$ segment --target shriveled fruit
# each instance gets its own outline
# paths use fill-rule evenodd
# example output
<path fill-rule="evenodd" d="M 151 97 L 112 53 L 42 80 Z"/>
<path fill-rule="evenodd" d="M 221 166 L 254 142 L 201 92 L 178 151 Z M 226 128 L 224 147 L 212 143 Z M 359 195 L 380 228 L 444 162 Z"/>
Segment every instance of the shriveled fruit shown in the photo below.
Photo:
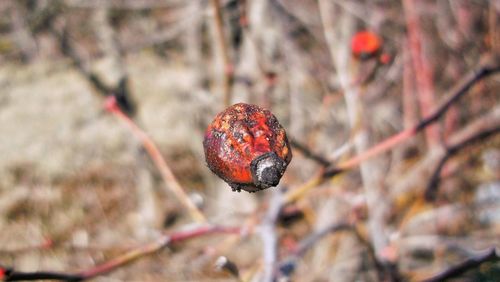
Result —
<path fill-rule="evenodd" d="M 285 131 L 276 118 L 270 111 L 254 105 L 239 103 L 228 108 L 218 114 L 206 130 L 203 143 L 207 165 L 213 172 L 229 184 L 234 191 L 243 191 L 254 192 L 271 187 L 277 186 L 288 165 L 292 158 L 292 154 Z"/>

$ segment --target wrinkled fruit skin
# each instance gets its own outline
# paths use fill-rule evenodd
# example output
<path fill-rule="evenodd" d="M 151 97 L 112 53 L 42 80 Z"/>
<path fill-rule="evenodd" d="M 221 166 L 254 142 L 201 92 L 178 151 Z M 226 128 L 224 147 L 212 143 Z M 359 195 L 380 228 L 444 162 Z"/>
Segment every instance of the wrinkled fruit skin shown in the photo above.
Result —
<path fill-rule="evenodd" d="M 278 185 L 281 178 L 292 158 L 292 154 L 285 131 L 276 118 L 271 112 L 254 105 L 239 103 L 228 108 L 218 114 L 206 130 L 203 143 L 207 165 L 213 172 L 229 184 L 234 192 L 244 190 L 250 192 L 254 192 Z"/>

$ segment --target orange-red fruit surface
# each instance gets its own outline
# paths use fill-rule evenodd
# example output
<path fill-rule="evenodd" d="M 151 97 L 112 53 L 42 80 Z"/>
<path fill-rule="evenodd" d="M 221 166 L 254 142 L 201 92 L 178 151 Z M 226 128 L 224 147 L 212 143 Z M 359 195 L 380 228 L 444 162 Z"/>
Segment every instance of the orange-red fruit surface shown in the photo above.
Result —
<path fill-rule="evenodd" d="M 236 191 L 244 190 L 253 192 L 267 188 L 258 181 L 252 167 L 252 162 L 268 155 L 273 154 L 272 160 L 277 160 L 280 172 L 278 175 L 279 179 L 292 157 L 285 131 L 276 118 L 271 112 L 255 105 L 238 103 L 219 113 L 209 125 L 206 130 L 203 143 L 207 165 L 213 172 L 229 184 Z"/>
<path fill-rule="evenodd" d="M 353 55 L 357 58 L 367 58 L 372 56 L 376 54 L 380 51 L 382 45 L 382 41 L 378 35 L 370 31 L 360 31 L 355 34 L 352 39 L 351 44 L 351 48 Z"/>

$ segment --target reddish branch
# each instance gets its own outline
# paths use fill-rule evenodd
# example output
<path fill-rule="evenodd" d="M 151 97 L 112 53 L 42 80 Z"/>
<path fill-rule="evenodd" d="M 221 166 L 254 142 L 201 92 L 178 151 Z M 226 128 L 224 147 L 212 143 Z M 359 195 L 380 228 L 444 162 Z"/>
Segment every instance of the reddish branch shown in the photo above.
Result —
<path fill-rule="evenodd" d="M 322 176 L 324 178 L 332 177 L 337 174 L 355 167 L 361 163 L 391 149 L 397 145 L 408 140 L 423 130 L 430 125 L 438 121 L 449 109 L 455 103 L 470 90 L 470 88 L 480 81 L 488 76 L 500 71 L 500 65 L 492 65 L 487 63 L 482 65 L 476 70 L 471 72 L 467 75 L 453 88 L 445 96 L 434 111 L 430 112 L 428 116 L 415 125 L 390 137 L 369 149 L 362 154 L 354 157 L 336 166 L 331 167 L 325 170 Z M 325 167 L 331 163 L 319 154 L 312 151 L 304 145 L 292 139 L 290 143 L 298 150 L 302 152 L 306 158 L 311 159 Z"/>
<path fill-rule="evenodd" d="M 159 170 L 163 179 L 167 186 L 175 195 L 180 202 L 184 205 L 191 216 L 191 218 L 200 223 L 207 221 L 205 217 L 185 192 L 158 149 L 155 144 L 147 134 L 143 131 L 118 107 L 117 102 L 114 96 L 111 96 L 106 102 L 106 109 L 113 114 L 129 127 L 133 134 L 140 140 L 156 166 Z"/>
<path fill-rule="evenodd" d="M 356 167 L 363 162 L 385 152 L 389 151 L 397 145 L 409 140 L 428 126 L 438 121 L 448 110 L 455 103 L 463 96 L 478 82 L 487 77 L 500 71 L 500 59 L 496 57 L 485 57 L 484 63 L 481 63 L 477 69 L 472 71 L 457 83 L 444 97 L 435 109 L 429 115 L 414 126 L 398 133 L 388 138 L 360 154 L 350 159 L 335 166 L 332 166 L 323 170 L 302 186 L 296 189 L 289 191 L 285 196 L 285 202 L 290 202 L 295 200 L 311 189 L 315 187 L 327 178 L 332 177 L 338 174 Z M 309 155 L 305 154 L 306 158 Z"/>
<path fill-rule="evenodd" d="M 433 71 L 431 65 L 427 59 L 422 47 L 425 44 L 421 28 L 420 20 L 417 9 L 417 1 L 413 0 L 404 0 L 403 5 L 406 17 L 406 21 L 408 32 L 410 54 L 413 64 L 416 81 L 416 85 L 418 93 L 418 100 L 421 112 L 424 117 L 429 115 L 433 105 L 435 104 L 435 98 L 433 78 Z M 427 141 L 430 146 L 438 144 L 440 138 L 438 125 L 426 127 L 425 132 Z"/>
<path fill-rule="evenodd" d="M 392 136 L 381 142 L 360 155 L 354 157 L 342 163 L 335 167 L 327 169 L 324 173 L 324 177 L 330 177 L 340 172 L 356 167 L 361 163 L 391 149 L 398 144 L 408 140 L 423 130 L 430 125 L 436 122 L 446 113 L 448 109 L 470 90 L 474 85 L 486 77 L 495 73 L 500 72 L 500 64 L 483 64 L 476 70 L 470 73 L 447 94 L 446 94 L 441 103 L 425 118 L 416 125 Z"/>
<path fill-rule="evenodd" d="M 13 269 L 0 267 L 0 269 L 4 276 L 4 281 L 21 281 L 46 279 L 68 281 L 81 281 L 93 278 L 113 271 L 140 258 L 159 251 L 171 244 L 210 234 L 218 233 L 229 234 L 236 234 L 240 233 L 240 229 L 236 227 L 228 227 L 204 225 L 188 230 L 180 231 L 170 234 L 166 234 L 154 241 L 131 251 L 87 270 L 82 271 L 75 273 L 67 273 L 43 271 L 39 272 L 18 272 Z"/>
<path fill-rule="evenodd" d="M 403 54 L 403 85 L 402 94 L 403 116 L 403 123 L 405 129 L 409 128 L 416 123 L 418 119 L 417 110 L 415 106 L 416 99 L 415 94 L 415 82 L 413 79 L 413 75 L 410 57 L 409 55 L 408 48 L 409 44 L 405 39 Z"/>

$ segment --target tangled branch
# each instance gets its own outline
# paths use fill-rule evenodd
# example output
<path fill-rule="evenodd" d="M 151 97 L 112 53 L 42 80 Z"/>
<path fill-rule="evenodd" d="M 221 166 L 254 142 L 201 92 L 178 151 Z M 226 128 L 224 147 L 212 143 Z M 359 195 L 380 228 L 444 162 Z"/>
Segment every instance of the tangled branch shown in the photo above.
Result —
<path fill-rule="evenodd" d="M 108 261 L 89 269 L 72 274 L 73 273 L 52 272 L 48 271 L 32 272 L 20 272 L 13 269 L 5 268 L 0 267 L 3 271 L 4 275 L 4 281 L 22 281 L 46 279 L 68 281 L 81 281 L 91 279 L 96 277 L 113 271 L 123 266 L 131 263 L 138 259 L 159 251 L 171 244 L 210 234 L 220 233 L 225 234 L 236 234 L 240 232 L 240 229 L 236 227 L 230 227 L 207 225 L 202 225 L 191 229 L 163 235 L 154 241 L 138 248 L 134 249 Z"/>

